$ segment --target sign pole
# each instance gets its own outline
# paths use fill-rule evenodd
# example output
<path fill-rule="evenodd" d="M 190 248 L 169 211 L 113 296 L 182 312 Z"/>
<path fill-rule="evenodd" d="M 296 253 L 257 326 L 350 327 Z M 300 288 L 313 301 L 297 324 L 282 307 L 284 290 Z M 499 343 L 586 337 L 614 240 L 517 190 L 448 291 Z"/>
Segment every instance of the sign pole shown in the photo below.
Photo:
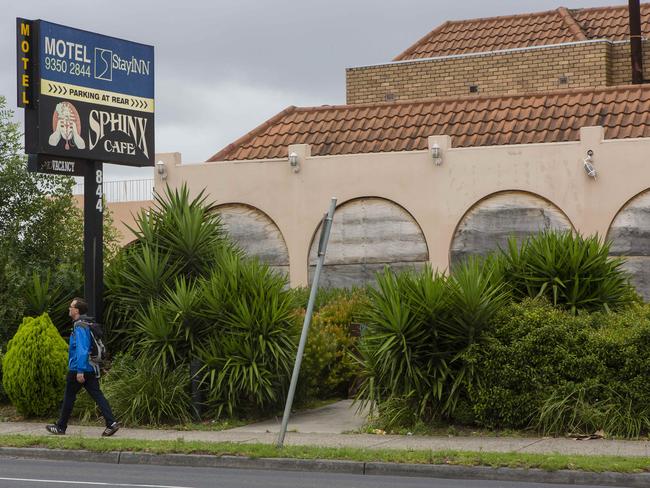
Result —
<path fill-rule="evenodd" d="M 313 280 L 299 344 L 284 412 L 282 422 L 276 446 L 282 449 L 287 429 L 297 383 L 303 355 L 307 340 L 309 330 L 321 272 L 324 262 L 326 250 L 336 205 L 337 199 L 332 197 L 329 210 L 323 220 L 318 249 L 318 259 L 316 269 Z"/>
<path fill-rule="evenodd" d="M 97 321 L 102 321 L 103 309 L 103 185 L 103 163 L 99 161 L 88 161 L 84 177 L 84 294 L 89 306 L 89 315 L 94 316 Z"/>

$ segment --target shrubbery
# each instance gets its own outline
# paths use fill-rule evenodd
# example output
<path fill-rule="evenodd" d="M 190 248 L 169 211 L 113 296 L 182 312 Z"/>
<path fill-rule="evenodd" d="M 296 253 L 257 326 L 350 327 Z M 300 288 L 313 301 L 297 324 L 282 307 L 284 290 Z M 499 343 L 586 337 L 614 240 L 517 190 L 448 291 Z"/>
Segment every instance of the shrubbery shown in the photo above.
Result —
<path fill-rule="evenodd" d="M 521 303 L 514 303 L 498 312 L 490 331 L 490 340 L 485 341 L 483 347 L 473 349 L 467 359 L 472 361 L 480 372 L 477 385 L 469 385 L 470 395 L 477 423 L 491 428 L 500 427 L 524 428 L 534 421 L 545 399 L 559 387 L 571 382 L 582 382 L 588 379 L 601 368 L 598 357 L 589 347 L 589 325 L 583 317 L 575 317 L 544 302 L 525 301 Z"/>
<path fill-rule="evenodd" d="M 507 248 L 492 255 L 500 271 L 494 274 L 495 278 L 509 286 L 515 299 L 545 297 L 552 305 L 568 310 L 574 314 L 580 311 L 606 311 L 623 309 L 639 299 L 629 281 L 629 277 L 622 267 L 625 259 L 609 256 L 610 243 L 602 241 L 597 235 L 586 237 L 571 231 L 546 231 L 525 239 L 520 244 L 513 238 L 509 239 Z"/>
<path fill-rule="evenodd" d="M 399 425 L 404 418 L 427 421 L 453 414 L 464 385 L 472 382 L 475 370 L 472 362 L 465 361 L 463 355 L 470 348 L 482 342 L 484 336 L 483 332 L 498 309 L 503 306 L 508 296 L 502 285 L 492 282 L 492 268 L 483 266 L 478 260 L 470 260 L 454 270 L 450 277 L 434 273 L 427 267 L 423 272 L 395 274 L 388 269 L 377 277 L 378 288 L 369 290 L 369 303 L 364 312 L 367 329 L 359 348 L 363 360 L 362 384 L 357 397 L 364 402 L 374 402 L 388 425 Z M 389 407 L 394 413 L 389 415 L 381 411 Z"/>
<path fill-rule="evenodd" d="M 183 384 L 188 388 L 190 377 L 190 364 L 196 365 L 210 416 L 264 414 L 277 408 L 283 398 L 295 356 L 294 295 L 288 290 L 286 277 L 275 273 L 267 266 L 255 260 L 246 259 L 229 239 L 218 215 L 202 193 L 192 199 L 187 186 L 175 190 L 167 189 L 166 194 L 156 196 L 155 207 L 137 216 L 135 234 L 139 239 L 120 253 L 106 274 L 107 306 L 106 321 L 112 325 L 113 349 L 129 350 L 140 360 L 157 370 L 159 376 L 167 381 L 176 376 L 176 371 L 184 371 L 188 377 Z"/>
<path fill-rule="evenodd" d="M 129 425 L 157 425 L 173 423 L 184 423 L 191 420 L 191 404 L 189 392 L 190 375 L 187 367 L 171 368 L 164 368 L 159 365 L 155 366 L 145 358 L 136 359 L 129 355 L 119 355 L 113 362 L 112 367 L 104 381 L 104 392 L 112 407 L 119 415 L 121 421 Z"/>
<path fill-rule="evenodd" d="M 3 383 L 6 393 L 20 414 L 41 416 L 54 412 L 59 406 L 64 388 L 67 368 L 67 346 L 46 313 L 36 318 L 28 317 L 24 319 L 15 335 L 9 342 L 3 360 Z"/>
<path fill-rule="evenodd" d="M 369 330 L 361 344 L 364 380 L 358 399 L 377 402 L 379 423 L 387 429 L 440 420 L 497 428 L 536 428 L 545 433 L 586 432 L 601 430 L 610 435 L 635 436 L 650 429 L 650 389 L 647 379 L 650 369 L 650 308 L 641 305 L 619 258 L 609 258 L 609 245 L 594 237 L 585 238 L 569 232 L 559 233 L 547 232 L 518 243 L 511 239 L 508 249 L 490 255 L 483 261 L 470 259 L 454 269 L 450 277 L 425 272 L 393 274 L 389 270 L 378 276 L 378 289 L 370 291 L 370 302 L 365 315 Z"/>
<path fill-rule="evenodd" d="M 219 416 L 223 413 L 240 416 L 265 414 L 280 407 L 285 398 L 296 353 L 295 320 L 293 295 L 286 289 L 287 279 L 256 260 L 248 260 L 235 255 L 231 255 L 221 260 L 205 283 L 202 292 L 202 315 L 210 326 L 211 333 L 197 348 L 197 356 L 204 365 L 200 377 L 208 388 L 208 403 L 214 415 Z"/>
<path fill-rule="evenodd" d="M 367 300 L 364 290 L 356 290 L 350 293 L 340 293 L 334 296 L 314 313 L 304 354 L 299 380 L 299 388 L 301 399 L 324 399 L 336 397 L 347 397 L 359 373 L 360 365 L 356 356 L 358 337 L 354 336 L 351 330 L 351 324 L 360 322 L 360 314 Z M 304 310 L 298 315 L 297 326 L 302 328 L 304 317 Z"/>
<path fill-rule="evenodd" d="M 610 435 L 634 437 L 650 429 L 650 385 L 647 380 L 650 369 L 650 324 L 648 307 L 637 306 L 618 314 L 602 313 L 576 316 L 554 308 L 548 303 L 529 300 L 511 305 L 499 313 L 485 347 L 474 351 L 472 359 L 481 372 L 479 381 L 469 389 L 477 423 L 489 427 L 536 427 L 546 434 L 589 433 L 600 430 Z"/>
<path fill-rule="evenodd" d="M 7 402 L 8 398 L 4 389 L 3 385 L 2 376 L 3 378 L 2 371 L 2 364 L 4 356 L 4 354 L 2 350 L 2 348 L 0 348 L 0 404 L 3 404 Z"/>

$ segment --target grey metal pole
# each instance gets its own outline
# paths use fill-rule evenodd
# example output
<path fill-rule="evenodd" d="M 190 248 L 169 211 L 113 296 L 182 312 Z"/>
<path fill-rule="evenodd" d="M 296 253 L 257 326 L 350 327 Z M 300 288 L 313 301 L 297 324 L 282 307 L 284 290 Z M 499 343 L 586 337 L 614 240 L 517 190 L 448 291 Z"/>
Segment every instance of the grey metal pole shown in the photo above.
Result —
<path fill-rule="evenodd" d="M 318 252 L 318 259 L 315 273 L 311 288 L 306 314 L 304 320 L 299 344 L 286 403 L 280 432 L 278 437 L 277 446 L 279 448 L 283 447 L 284 440 L 288 424 L 294 396 L 302 360 L 312 316 L 320 276 L 323 265 L 337 199 L 332 197 L 329 210 L 323 221 L 319 243 Z"/>

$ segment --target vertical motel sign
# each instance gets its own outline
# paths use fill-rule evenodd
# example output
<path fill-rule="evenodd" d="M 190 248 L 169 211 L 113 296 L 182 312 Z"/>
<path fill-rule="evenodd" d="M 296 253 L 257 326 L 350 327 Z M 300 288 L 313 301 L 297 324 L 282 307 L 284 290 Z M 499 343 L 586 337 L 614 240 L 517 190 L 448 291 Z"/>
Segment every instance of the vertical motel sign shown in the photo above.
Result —
<path fill-rule="evenodd" d="M 16 18 L 17 47 L 17 106 L 25 109 L 25 147 L 30 171 L 53 174 L 84 177 L 84 291 L 91 313 L 101 320 L 103 309 L 103 162 L 140 167 L 154 165 L 154 47 L 72 28 L 44 21 Z"/>

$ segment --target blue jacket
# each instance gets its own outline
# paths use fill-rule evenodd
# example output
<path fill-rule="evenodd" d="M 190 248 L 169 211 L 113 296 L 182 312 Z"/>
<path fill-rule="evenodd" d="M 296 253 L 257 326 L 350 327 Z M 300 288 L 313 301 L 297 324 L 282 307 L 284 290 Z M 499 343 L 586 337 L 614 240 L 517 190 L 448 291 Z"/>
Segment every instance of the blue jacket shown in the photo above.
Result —
<path fill-rule="evenodd" d="M 69 345 L 69 352 L 68 371 L 80 373 L 86 372 L 93 372 L 94 368 L 89 364 L 89 356 L 91 341 L 90 331 L 87 322 L 90 318 L 83 314 L 78 320 L 74 322 L 73 330 L 70 336 Z"/>

